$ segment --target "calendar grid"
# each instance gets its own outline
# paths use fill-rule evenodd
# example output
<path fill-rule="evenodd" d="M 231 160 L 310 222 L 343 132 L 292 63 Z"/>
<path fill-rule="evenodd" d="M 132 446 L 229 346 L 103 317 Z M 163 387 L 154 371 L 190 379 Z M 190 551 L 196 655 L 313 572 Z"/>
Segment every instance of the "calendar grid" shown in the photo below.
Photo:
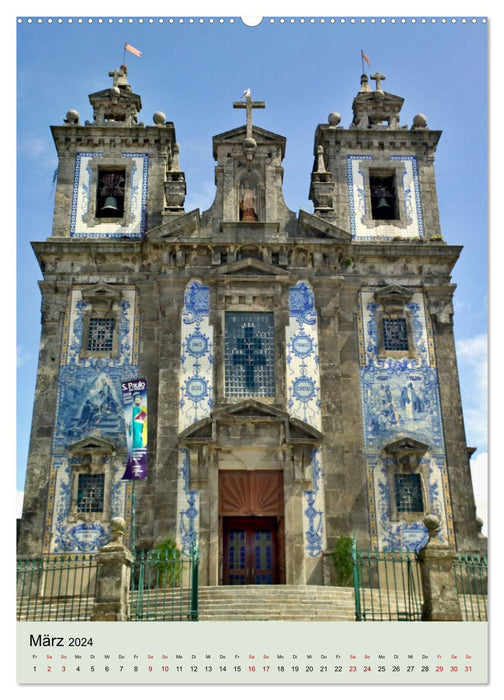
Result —
<path fill-rule="evenodd" d="M 460 623 L 453 634 L 453 623 L 372 623 L 364 625 L 353 623 L 291 623 L 253 622 L 199 623 L 196 635 L 192 624 L 175 623 L 81 623 L 77 625 L 70 623 L 18 623 L 18 682 L 22 684 L 94 683 L 161 684 L 199 683 L 278 684 L 288 683 L 305 684 L 364 684 L 368 683 L 479 684 L 487 682 L 487 623 Z"/>

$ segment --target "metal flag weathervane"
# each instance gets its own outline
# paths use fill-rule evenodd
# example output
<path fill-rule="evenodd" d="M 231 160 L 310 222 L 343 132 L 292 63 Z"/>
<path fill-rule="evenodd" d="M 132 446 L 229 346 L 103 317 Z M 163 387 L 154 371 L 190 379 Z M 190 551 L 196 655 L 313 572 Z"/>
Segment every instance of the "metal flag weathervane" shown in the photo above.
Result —
<path fill-rule="evenodd" d="M 364 60 L 368 65 L 369 67 L 370 63 L 370 60 L 363 50 L 361 48 L 361 57 L 362 69 L 362 73 L 364 73 Z"/>
<path fill-rule="evenodd" d="M 125 63 L 126 57 L 126 51 L 128 51 L 132 53 L 138 57 L 142 57 L 142 52 L 128 43 L 125 43 L 124 47 L 123 64 Z"/>

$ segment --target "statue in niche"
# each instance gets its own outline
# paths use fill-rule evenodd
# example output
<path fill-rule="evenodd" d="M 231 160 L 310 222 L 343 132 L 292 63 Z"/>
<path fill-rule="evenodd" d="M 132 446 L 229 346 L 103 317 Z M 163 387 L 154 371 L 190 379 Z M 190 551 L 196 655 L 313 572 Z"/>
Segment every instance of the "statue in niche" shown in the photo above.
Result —
<path fill-rule="evenodd" d="M 252 222 L 258 220 L 257 209 L 257 197 L 256 188 L 253 182 L 249 179 L 245 179 L 240 184 L 240 201 L 239 205 L 240 213 L 240 221 Z"/>

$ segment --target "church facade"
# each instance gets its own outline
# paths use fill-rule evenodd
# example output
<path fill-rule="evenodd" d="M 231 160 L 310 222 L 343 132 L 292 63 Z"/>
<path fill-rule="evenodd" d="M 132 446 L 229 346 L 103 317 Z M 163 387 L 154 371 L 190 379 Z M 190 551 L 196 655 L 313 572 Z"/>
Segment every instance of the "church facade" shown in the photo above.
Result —
<path fill-rule="evenodd" d="M 455 357 L 451 272 L 462 249 L 442 241 L 433 161 L 441 132 L 429 129 L 424 115 L 416 115 L 411 126 L 401 125 L 402 98 L 383 90 L 383 75 L 363 76 L 353 104 L 353 122 L 345 129 L 337 112 L 316 127 L 310 189 L 314 212 L 288 210 L 281 191 L 286 138 L 254 125 L 256 110 L 266 106 L 246 95 L 232 106 L 245 110 L 247 124 L 213 137 L 216 191 L 213 205 L 205 212 L 184 210 L 186 186 L 173 124 L 159 111 L 148 126 L 137 120 L 142 100 L 130 87 L 125 66 L 109 74 L 113 86 L 90 95 L 94 120 L 81 123 L 79 113 L 69 110 L 63 125 L 51 127 L 59 159 L 52 236 L 33 245 L 42 273 L 42 335 L 19 549 L 20 556 L 96 551 L 110 539 L 110 518 L 125 517 L 129 547 L 142 551 L 171 536 L 184 551 L 196 543 L 200 550 L 200 584 L 329 584 L 334 580 L 329 554 L 339 536 L 355 534 L 360 544 L 383 550 L 416 549 L 427 539 L 423 518 L 432 513 L 441 521 L 440 541 L 458 551 L 478 551 L 481 541 L 473 494 Z M 129 429 L 124 417 L 122 388 L 146 383 L 146 402 L 137 401 L 142 424 L 134 439 L 147 446 L 147 478 L 125 480 Z"/>

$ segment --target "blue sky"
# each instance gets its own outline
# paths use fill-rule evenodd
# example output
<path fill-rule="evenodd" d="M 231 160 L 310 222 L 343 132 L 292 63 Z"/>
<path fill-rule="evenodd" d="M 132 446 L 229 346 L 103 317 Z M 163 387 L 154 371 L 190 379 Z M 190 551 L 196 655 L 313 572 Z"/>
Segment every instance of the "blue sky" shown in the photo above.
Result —
<path fill-rule="evenodd" d="M 243 124 L 245 111 L 231 108 L 249 86 L 255 99 L 266 101 L 266 109 L 254 114 L 256 124 L 287 137 L 283 194 L 290 209 L 313 211 L 308 196 L 315 128 L 333 111 L 341 112 L 343 127 L 351 124 L 351 103 L 359 88 L 361 47 L 371 59 L 371 70 L 386 74 L 383 89 L 405 98 L 401 122 L 410 126 L 416 113 L 425 113 L 430 127 L 444 131 L 437 152 L 436 169 L 442 231 L 446 242 L 465 246 L 452 278 L 457 285 L 455 297 L 455 327 L 468 444 L 478 448 L 473 460 L 476 488 L 484 493 L 487 447 L 486 382 L 487 296 L 487 26 L 481 22 L 445 21 L 384 21 L 330 21 L 329 15 L 297 16 L 294 22 L 264 19 L 258 27 L 246 27 L 237 17 L 232 24 L 228 15 L 214 15 L 214 22 L 187 13 L 183 23 L 151 15 L 120 23 L 113 12 L 114 21 L 83 20 L 42 22 L 22 20 L 17 29 L 17 413 L 17 489 L 23 491 L 40 331 L 40 298 L 37 282 L 42 277 L 29 243 L 47 238 L 51 232 L 54 196 L 53 177 L 58 161 L 48 125 L 62 124 L 68 109 L 78 109 L 82 122 L 93 117 L 87 95 L 112 85 L 107 73 L 122 64 L 125 41 L 143 51 L 142 59 L 127 53 L 128 76 L 134 91 L 142 96 L 141 120 L 151 125 L 153 112 L 161 109 L 174 124 L 188 187 L 186 210 L 207 209 L 214 199 L 214 166 L 211 144 L 212 136 Z M 479 510 L 486 521 L 483 502 Z"/>

